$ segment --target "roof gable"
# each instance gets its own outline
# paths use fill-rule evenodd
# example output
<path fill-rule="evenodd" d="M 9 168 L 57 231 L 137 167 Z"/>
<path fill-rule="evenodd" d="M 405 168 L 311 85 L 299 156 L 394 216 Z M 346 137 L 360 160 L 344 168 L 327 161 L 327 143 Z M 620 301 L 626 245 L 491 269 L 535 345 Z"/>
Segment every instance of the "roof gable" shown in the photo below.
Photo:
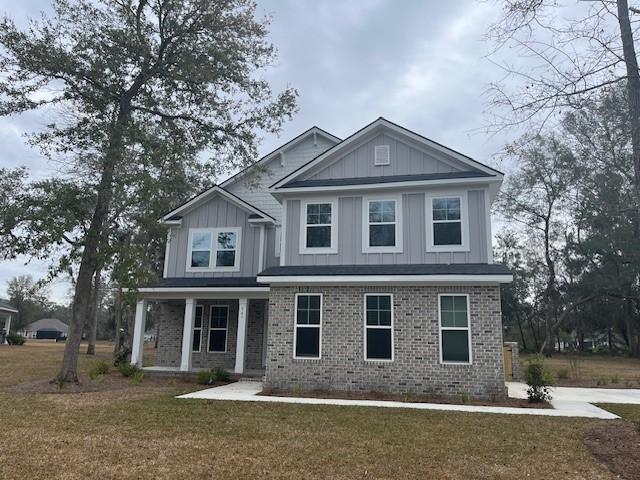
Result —
<path fill-rule="evenodd" d="M 269 215 L 233 194 L 218 186 L 214 186 L 197 195 L 182 205 L 163 216 L 158 222 L 171 225 L 172 224 L 180 224 L 182 216 L 195 209 L 201 206 L 212 199 L 218 196 L 224 198 L 225 200 L 246 211 L 250 214 L 250 220 L 257 223 L 262 222 L 272 223 L 276 221 Z"/>
<path fill-rule="evenodd" d="M 502 173 L 455 151 L 380 117 L 373 122 L 272 185 L 271 189 L 290 188 L 291 184 L 298 185 L 306 180 L 316 184 L 324 180 L 332 181 L 353 179 L 355 184 L 363 184 L 358 180 L 367 179 L 368 183 L 377 182 L 376 178 L 389 177 L 399 178 L 410 175 L 454 175 L 458 172 L 464 178 L 472 178 L 475 174 L 479 177 L 493 177 L 497 180 L 502 180 Z M 391 161 L 388 166 L 374 165 L 374 151 L 376 146 L 389 145 Z"/>

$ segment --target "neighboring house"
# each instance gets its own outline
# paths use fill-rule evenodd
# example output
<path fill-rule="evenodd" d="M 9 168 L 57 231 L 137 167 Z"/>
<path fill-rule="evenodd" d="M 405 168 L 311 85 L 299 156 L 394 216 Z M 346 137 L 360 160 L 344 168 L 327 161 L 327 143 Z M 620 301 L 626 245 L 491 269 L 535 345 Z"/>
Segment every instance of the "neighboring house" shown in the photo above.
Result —
<path fill-rule="evenodd" d="M 438 394 L 467 394 L 480 397 L 505 396 L 499 284 L 512 281 L 510 272 L 492 259 L 490 207 L 503 180 L 503 174 L 470 158 L 381 118 L 342 140 L 314 126 L 237 175 L 189 200 L 160 219 L 169 229 L 162 280 L 138 289 L 132 362 L 141 365 L 147 301 L 159 303 L 158 366 L 185 371 L 220 366 L 241 374 L 263 374 L 266 387 Z"/>
<path fill-rule="evenodd" d="M 12 318 L 17 315 L 18 311 L 15 307 L 10 304 L 7 300 L 0 299 L 0 345 L 7 343 L 7 337 L 10 333 Z"/>
<path fill-rule="evenodd" d="M 68 335 L 69 329 L 68 325 L 57 319 L 51 318 L 45 318 L 36 321 L 23 327 L 19 333 L 21 335 L 29 339 L 38 339 L 59 340 L 66 339 Z"/>

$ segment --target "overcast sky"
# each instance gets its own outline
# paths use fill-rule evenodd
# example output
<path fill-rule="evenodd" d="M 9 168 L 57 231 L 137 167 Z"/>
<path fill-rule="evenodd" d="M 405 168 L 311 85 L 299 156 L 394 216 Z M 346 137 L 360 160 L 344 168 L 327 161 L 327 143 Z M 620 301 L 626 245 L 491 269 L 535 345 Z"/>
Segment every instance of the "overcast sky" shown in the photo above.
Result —
<path fill-rule="evenodd" d="M 483 34 L 499 13 L 492 2 L 465 0 L 446 2 L 439 0 L 351 0 L 347 2 L 335 0 L 258 0 L 260 14 L 272 14 L 271 37 L 279 52 L 279 63 L 266 74 L 276 91 L 292 84 L 299 92 L 299 113 L 285 127 L 279 138 L 265 138 L 260 151 L 265 154 L 315 124 L 343 139 L 380 115 L 485 163 L 501 167 L 493 157 L 509 139 L 503 136 L 491 137 L 478 132 L 487 119 L 484 92 L 488 83 L 499 78 L 503 73 L 484 57 L 490 46 L 482 41 Z M 44 124 L 44 120 L 34 113 L 20 118 L 0 118 L 0 167 L 25 165 L 41 176 L 55 168 L 46 164 L 37 153 L 26 145 L 23 134 Z M 20 24 L 48 8 L 49 0 L 0 0 L 0 10 Z M 30 274 L 39 279 L 46 273 L 46 263 L 22 260 L 0 263 L 0 296 L 5 294 L 7 280 L 16 275 Z M 54 300 L 64 300 L 70 287 L 65 282 L 56 282 L 50 288 Z"/>

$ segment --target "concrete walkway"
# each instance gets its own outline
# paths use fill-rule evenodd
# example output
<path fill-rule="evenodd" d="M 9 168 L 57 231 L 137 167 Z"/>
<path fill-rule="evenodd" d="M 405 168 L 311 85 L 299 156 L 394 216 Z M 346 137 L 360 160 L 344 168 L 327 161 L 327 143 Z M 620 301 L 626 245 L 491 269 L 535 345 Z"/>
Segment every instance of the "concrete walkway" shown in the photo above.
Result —
<path fill-rule="evenodd" d="M 569 387 L 555 387 L 550 389 L 553 400 L 552 403 L 557 402 L 572 402 L 605 403 L 636 404 L 640 404 L 640 389 L 617 389 L 595 388 Z M 526 390 L 528 386 L 524 383 L 514 382 L 507 382 L 509 396 L 515 398 L 527 398 Z"/>
<path fill-rule="evenodd" d="M 572 401 L 566 400 L 552 401 L 553 409 L 463 405 L 416 403 L 392 401 L 362 400 L 333 399 L 265 396 L 259 395 L 262 389 L 262 384 L 258 382 L 240 381 L 226 385 L 203 390 L 176 397 L 182 399 L 196 399 L 259 402 L 323 405 L 358 406 L 392 408 L 407 408 L 411 409 L 449 411 L 547 416 L 560 417 L 578 417 L 608 419 L 615 419 L 620 417 L 609 412 L 594 406 L 584 401 Z"/>

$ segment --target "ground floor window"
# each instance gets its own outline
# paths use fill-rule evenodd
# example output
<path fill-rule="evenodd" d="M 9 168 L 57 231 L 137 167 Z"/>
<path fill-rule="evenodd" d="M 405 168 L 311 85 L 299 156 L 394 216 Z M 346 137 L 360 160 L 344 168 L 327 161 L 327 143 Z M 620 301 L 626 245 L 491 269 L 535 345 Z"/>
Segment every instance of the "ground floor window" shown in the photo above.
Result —
<path fill-rule="evenodd" d="M 392 295 L 388 294 L 365 294 L 365 301 L 366 314 L 365 323 L 365 360 L 393 360 L 393 302 Z"/>
<path fill-rule="evenodd" d="M 441 361 L 444 363 L 470 363 L 471 359 L 470 333 L 469 330 L 469 297 L 465 294 L 456 294 L 452 295 L 439 295 L 440 329 L 440 339 Z"/>
<path fill-rule="evenodd" d="M 199 305 L 201 306 L 196 306 L 194 325 L 192 349 L 193 352 L 197 353 L 201 351 L 202 331 L 203 310 L 203 306 Z"/>
<path fill-rule="evenodd" d="M 296 300 L 295 321 L 294 344 L 294 358 L 320 358 L 322 303 L 322 294 L 296 294 Z"/>
<path fill-rule="evenodd" d="M 227 348 L 228 319 L 229 311 L 229 307 L 226 305 L 212 305 L 211 309 L 209 334 L 208 351 L 211 352 L 226 352 Z"/>

